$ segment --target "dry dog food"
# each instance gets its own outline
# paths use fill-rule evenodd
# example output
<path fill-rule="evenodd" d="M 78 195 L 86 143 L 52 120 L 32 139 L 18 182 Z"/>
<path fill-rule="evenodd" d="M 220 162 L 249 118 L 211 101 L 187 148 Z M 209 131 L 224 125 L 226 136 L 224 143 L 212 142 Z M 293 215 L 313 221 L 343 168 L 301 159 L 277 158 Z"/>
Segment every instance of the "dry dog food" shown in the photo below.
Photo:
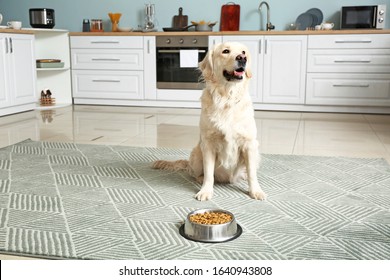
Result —
<path fill-rule="evenodd" d="M 190 216 L 189 218 L 191 222 L 201 224 L 212 225 L 228 223 L 229 222 L 233 219 L 231 215 L 226 213 L 220 212 L 206 212 L 204 213 L 198 213 Z"/>

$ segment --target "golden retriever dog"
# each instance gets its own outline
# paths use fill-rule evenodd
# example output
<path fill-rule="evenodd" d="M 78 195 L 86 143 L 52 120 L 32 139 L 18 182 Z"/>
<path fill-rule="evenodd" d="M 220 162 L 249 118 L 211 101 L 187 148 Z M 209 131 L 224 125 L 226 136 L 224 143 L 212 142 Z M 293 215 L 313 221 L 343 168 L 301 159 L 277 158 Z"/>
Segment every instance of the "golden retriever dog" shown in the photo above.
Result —
<path fill-rule="evenodd" d="M 260 160 L 259 156 L 256 124 L 254 118 L 254 111 L 248 91 L 249 81 L 251 77 L 250 64 L 250 55 L 246 46 L 242 44 L 233 42 L 228 42 L 217 45 L 209 51 L 203 61 L 198 64 L 202 74 L 202 78 L 206 84 L 201 97 L 200 134 L 200 141 L 192 151 L 189 160 L 167 161 L 160 160 L 153 163 L 152 168 L 175 171 L 182 170 L 187 172 L 203 185 L 200 190 L 195 196 L 200 201 L 210 200 L 212 198 L 214 181 L 220 183 L 234 183 L 241 179 L 247 179 L 249 187 L 249 196 L 258 200 L 264 200 L 267 196 L 262 190 L 257 179 L 257 171 Z"/>

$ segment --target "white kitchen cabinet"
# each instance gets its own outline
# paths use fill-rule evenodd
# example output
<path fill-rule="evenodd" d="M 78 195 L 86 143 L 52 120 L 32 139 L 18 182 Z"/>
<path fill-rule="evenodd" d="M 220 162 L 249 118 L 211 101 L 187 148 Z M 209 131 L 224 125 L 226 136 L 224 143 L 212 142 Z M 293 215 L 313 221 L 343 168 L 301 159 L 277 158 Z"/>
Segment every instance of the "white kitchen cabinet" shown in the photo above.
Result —
<path fill-rule="evenodd" d="M 145 36 L 144 39 L 144 96 L 145 100 L 157 100 L 157 81 L 156 58 L 156 36 Z"/>
<path fill-rule="evenodd" d="M 307 91 L 306 104 L 329 105 L 362 106 L 390 106 L 390 74 L 368 74 L 346 73 L 342 74 L 336 73 L 309 73 L 307 79 Z"/>
<path fill-rule="evenodd" d="M 4 36 L 5 35 L 0 34 L 0 108 L 3 108 L 9 106 L 11 101 L 10 100 L 10 95 L 8 87 L 8 58 L 9 54 L 8 47 L 9 41 L 8 37 Z"/>
<path fill-rule="evenodd" d="M 251 82 L 250 93 L 254 102 L 285 104 L 303 104 L 305 95 L 306 54 L 307 48 L 307 36 L 294 36 L 284 35 L 282 36 L 224 36 L 223 41 L 237 41 L 246 45 L 250 50 L 252 57 L 251 67 L 253 76 Z"/>
<path fill-rule="evenodd" d="M 138 99 L 142 98 L 144 85 L 143 80 L 143 71 L 124 71 L 92 70 L 84 71 L 86 70 L 73 70 L 73 87 L 74 91 L 73 96 L 75 98 L 89 98 L 96 99 L 103 98 L 112 100 L 115 99 Z"/>
<path fill-rule="evenodd" d="M 266 36 L 264 39 L 264 56 L 263 79 L 263 103 L 303 104 L 305 100 L 306 63 L 307 45 L 307 36 Z"/>
<path fill-rule="evenodd" d="M 311 105 L 376 106 L 390 106 L 390 35 L 386 34 L 364 34 L 360 35 L 335 35 L 309 36 L 308 49 L 308 69 L 306 91 L 306 104 Z"/>
<path fill-rule="evenodd" d="M 121 101 L 132 100 L 144 100 L 144 40 L 143 36 L 70 36 L 71 50 L 72 72 L 72 84 L 74 103 L 78 104 L 82 103 L 101 104 L 115 104 L 120 105 Z"/>
<path fill-rule="evenodd" d="M 0 35 L 0 79 L 0 115 L 10 114 L 32 109 L 35 107 L 36 97 L 36 81 L 34 47 L 34 36 L 30 34 L 19 34 L 5 33 Z"/>
<path fill-rule="evenodd" d="M 222 36 L 209 36 L 208 41 L 208 45 L 210 50 L 211 49 L 216 45 L 220 43 L 222 43 L 223 39 L 222 40 Z"/>
<path fill-rule="evenodd" d="M 72 94 L 71 83 L 70 62 L 69 39 L 69 31 L 60 29 L 42 29 L 35 28 L 31 29 L 34 33 L 35 39 L 35 59 L 58 59 L 64 63 L 64 67 L 58 68 L 37 68 L 37 86 L 36 90 L 39 97 L 41 91 L 48 88 L 52 92 L 52 96 L 55 100 L 57 106 L 67 105 L 72 104 Z"/>

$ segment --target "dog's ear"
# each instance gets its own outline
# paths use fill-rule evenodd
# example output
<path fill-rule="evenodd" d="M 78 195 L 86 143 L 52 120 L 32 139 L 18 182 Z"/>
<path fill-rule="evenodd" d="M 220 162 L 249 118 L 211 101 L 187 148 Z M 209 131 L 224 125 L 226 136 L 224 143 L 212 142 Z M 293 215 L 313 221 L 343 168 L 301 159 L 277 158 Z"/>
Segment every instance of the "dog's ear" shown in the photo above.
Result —
<path fill-rule="evenodd" d="M 212 80 L 213 76 L 213 61 L 214 49 L 209 50 L 207 54 L 203 60 L 199 63 L 199 69 L 201 70 L 203 79 L 206 80 Z"/>
<path fill-rule="evenodd" d="M 247 59 L 247 65 L 245 70 L 245 74 L 247 78 L 251 78 L 252 76 L 251 65 L 250 61 L 251 63 L 251 57 L 249 51 L 246 51 Z"/>
<path fill-rule="evenodd" d="M 247 78 L 251 78 L 252 76 L 252 72 L 250 68 L 251 67 L 247 67 L 245 71 L 245 74 Z"/>

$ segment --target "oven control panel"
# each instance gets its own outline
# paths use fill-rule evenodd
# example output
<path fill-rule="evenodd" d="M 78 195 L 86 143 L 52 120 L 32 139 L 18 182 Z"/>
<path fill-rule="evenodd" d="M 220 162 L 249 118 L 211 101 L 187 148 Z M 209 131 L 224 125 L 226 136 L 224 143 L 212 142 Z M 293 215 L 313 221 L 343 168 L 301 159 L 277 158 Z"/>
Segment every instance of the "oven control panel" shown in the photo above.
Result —
<path fill-rule="evenodd" d="M 200 35 L 196 36 L 197 35 L 193 36 L 157 36 L 156 39 L 156 47 L 190 47 L 194 46 L 201 47 L 207 47 L 208 45 L 208 36 L 204 36 Z"/>

